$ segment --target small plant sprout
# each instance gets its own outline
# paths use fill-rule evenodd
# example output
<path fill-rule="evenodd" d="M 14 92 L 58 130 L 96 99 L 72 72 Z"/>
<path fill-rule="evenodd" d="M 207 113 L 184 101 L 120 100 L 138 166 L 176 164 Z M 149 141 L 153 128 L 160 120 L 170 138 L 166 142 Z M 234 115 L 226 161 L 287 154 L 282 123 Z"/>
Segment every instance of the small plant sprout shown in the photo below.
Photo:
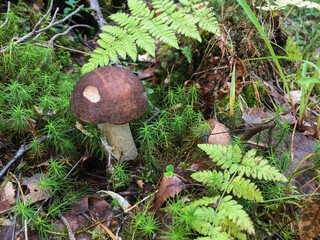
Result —
<path fill-rule="evenodd" d="M 167 166 L 166 169 L 166 173 L 165 171 L 164 176 L 168 177 L 172 177 L 176 174 L 173 173 L 174 169 L 173 164 L 172 166 L 171 164 Z"/>

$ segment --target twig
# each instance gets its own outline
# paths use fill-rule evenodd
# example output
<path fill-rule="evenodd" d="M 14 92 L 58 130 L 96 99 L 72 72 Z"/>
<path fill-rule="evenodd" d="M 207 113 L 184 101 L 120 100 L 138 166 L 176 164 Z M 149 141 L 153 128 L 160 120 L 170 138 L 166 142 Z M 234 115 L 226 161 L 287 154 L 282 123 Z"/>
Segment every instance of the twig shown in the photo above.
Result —
<path fill-rule="evenodd" d="M 1 24 L 0 28 L 4 27 L 7 22 L 8 22 L 9 18 L 10 8 L 11 3 L 12 2 L 8 1 L 7 14 L 6 18 L 3 24 Z"/>
<path fill-rule="evenodd" d="M 27 34 L 23 37 L 13 42 L 14 45 L 19 44 L 21 44 L 25 42 L 29 39 L 29 42 L 36 40 L 39 36 L 47 30 L 55 26 L 64 22 L 68 19 L 70 18 L 78 12 L 85 6 L 83 5 L 79 6 L 76 10 L 72 12 L 62 19 L 58 21 L 55 21 L 58 9 L 56 9 L 51 21 L 50 21 L 49 25 L 41 29 L 37 29 L 43 21 L 48 15 L 51 12 L 53 4 L 53 0 L 51 0 L 50 5 L 48 10 L 45 14 L 36 24 L 32 31 Z M 5 51 L 10 47 L 8 46 L 1 48 L 0 51 Z"/>
<path fill-rule="evenodd" d="M 53 47 L 54 46 L 65 49 L 71 52 L 80 53 L 86 55 L 91 55 L 91 53 L 86 52 L 75 49 L 73 49 L 66 47 L 53 43 Z M 48 45 L 41 44 L 37 43 L 34 43 L 34 45 L 42 47 L 48 47 Z M 44 42 L 44 43 L 47 41 L 43 41 L 37 40 L 39 42 Z"/>
<path fill-rule="evenodd" d="M 16 239 L 15 236 L 16 225 L 17 219 L 17 212 L 14 212 L 15 217 L 13 221 L 12 235 L 11 240 L 15 240 Z M 18 178 L 18 182 L 21 182 L 22 173 L 22 169 L 19 170 Z M 16 198 L 16 203 L 17 205 L 20 197 L 20 191 L 17 191 Z M 24 160 L 22 156 L 20 163 L 23 163 Z"/>
<path fill-rule="evenodd" d="M 25 141 L 25 139 L 23 143 L 16 154 L 7 164 L 0 172 L 0 180 L 3 176 L 15 161 L 23 155 L 24 153 L 32 148 L 32 146 L 30 146 L 26 147 Z"/>
<path fill-rule="evenodd" d="M 112 155 L 111 151 L 108 146 L 104 141 L 100 135 L 100 139 L 103 145 L 106 149 L 108 152 L 108 163 L 107 167 L 109 167 L 111 162 L 111 153 Z"/>
<path fill-rule="evenodd" d="M 41 29 L 36 31 L 35 33 L 42 33 L 50 28 L 55 26 L 64 22 L 74 15 L 81 10 L 84 6 L 85 5 L 80 5 L 75 11 L 69 14 L 64 18 L 51 24 L 50 24 L 47 26 Z"/>
<path fill-rule="evenodd" d="M 48 46 L 51 46 L 52 45 L 54 40 L 58 37 L 64 35 L 65 35 L 71 30 L 74 28 L 78 27 L 82 27 L 91 28 L 91 26 L 83 24 L 76 24 L 78 25 L 73 25 L 73 26 L 69 28 L 65 31 L 63 33 L 59 33 L 53 36 L 50 40 L 48 44 Z"/>
<path fill-rule="evenodd" d="M 76 239 L 73 233 L 70 225 L 66 218 L 60 214 L 59 216 L 63 223 L 66 225 L 69 238 L 69 240 L 76 240 Z"/>
<path fill-rule="evenodd" d="M 98 0 L 90 0 L 90 8 L 95 11 L 95 13 L 93 12 L 92 14 L 93 16 L 96 20 L 98 22 L 99 28 L 101 28 L 107 24 L 107 23 L 103 17 L 103 15 L 101 11 L 101 8 L 100 8 Z"/>

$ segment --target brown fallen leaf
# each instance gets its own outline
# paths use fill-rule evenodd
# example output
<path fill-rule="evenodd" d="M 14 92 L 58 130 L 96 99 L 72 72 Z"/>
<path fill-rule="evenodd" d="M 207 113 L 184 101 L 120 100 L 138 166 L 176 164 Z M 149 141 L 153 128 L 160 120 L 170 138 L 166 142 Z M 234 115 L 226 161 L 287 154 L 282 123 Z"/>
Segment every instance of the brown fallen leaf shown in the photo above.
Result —
<path fill-rule="evenodd" d="M 64 214 L 64 216 L 68 222 L 73 232 L 80 228 L 84 228 L 87 226 L 92 225 L 92 222 L 86 217 L 84 213 L 88 216 L 93 216 L 106 227 L 109 228 L 112 220 L 113 220 L 113 215 L 112 208 L 108 202 L 103 199 L 99 197 L 93 196 L 87 196 L 78 201 L 76 204 L 74 204 L 72 209 Z M 62 220 L 54 225 L 54 228 L 59 231 L 63 230 L 65 227 Z M 91 234 L 87 233 L 81 233 L 81 237 L 76 235 L 77 239 L 92 239 Z M 93 231 L 97 231 L 98 229 L 96 226 Z M 92 221 L 95 222 L 94 218 Z"/>
<path fill-rule="evenodd" d="M 315 238 L 320 235 L 320 199 L 316 199 L 318 200 L 313 201 L 307 209 L 301 214 L 299 224 L 298 223 L 300 238 L 302 240 L 311 240 Z"/>
<path fill-rule="evenodd" d="M 24 198 L 25 201 L 29 200 L 31 197 L 33 202 L 34 202 L 46 199 L 46 198 L 50 197 L 50 196 L 46 190 L 42 187 L 37 184 L 44 178 L 45 179 L 48 177 L 44 174 L 36 174 L 31 177 L 24 179 L 21 183 L 22 186 L 26 186 L 28 188 L 29 192 Z"/>
<path fill-rule="evenodd" d="M 9 182 L 7 182 L 3 189 L 0 193 L 0 211 L 5 211 L 11 207 L 16 203 L 15 194 L 15 190 L 11 181 Z"/>
<path fill-rule="evenodd" d="M 162 205 L 169 197 L 173 197 L 179 193 L 184 189 L 185 189 L 185 185 L 179 177 L 175 176 L 171 177 L 167 177 L 163 176 L 159 189 L 158 193 L 156 195 L 156 199 L 155 208 L 158 210 Z"/>
<path fill-rule="evenodd" d="M 213 129 L 210 136 L 209 135 L 208 142 L 209 144 L 218 145 L 228 146 L 232 140 L 229 130 L 225 125 L 218 122 L 217 120 L 213 119 L 209 119 L 208 122 L 209 122 L 212 129 Z"/>
<path fill-rule="evenodd" d="M 140 179 L 136 181 L 136 182 L 141 189 L 143 189 L 145 182 L 144 184 L 143 180 Z"/>

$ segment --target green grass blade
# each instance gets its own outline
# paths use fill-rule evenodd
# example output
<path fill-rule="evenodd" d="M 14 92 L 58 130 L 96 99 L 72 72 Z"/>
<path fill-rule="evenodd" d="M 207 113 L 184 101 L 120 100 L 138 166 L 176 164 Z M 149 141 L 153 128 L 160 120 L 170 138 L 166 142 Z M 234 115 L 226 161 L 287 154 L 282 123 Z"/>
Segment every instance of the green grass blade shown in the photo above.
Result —
<path fill-rule="evenodd" d="M 237 1 L 244 10 L 246 14 L 248 17 L 256 27 L 267 46 L 275 63 L 283 81 L 288 95 L 290 100 L 290 102 L 294 111 L 295 112 L 296 112 L 295 109 L 290 92 L 290 90 L 283 72 L 277 57 L 266 34 L 263 29 L 258 20 L 249 6 L 245 0 L 237 0 Z"/>
<path fill-rule="evenodd" d="M 234 64 L 233 69 L 231 82 L 230 93 L 230 116 L 233 116 L 234 111 L 235 95 L 235 79 L 236 81 L 235 72 L 235 66 Z"/>

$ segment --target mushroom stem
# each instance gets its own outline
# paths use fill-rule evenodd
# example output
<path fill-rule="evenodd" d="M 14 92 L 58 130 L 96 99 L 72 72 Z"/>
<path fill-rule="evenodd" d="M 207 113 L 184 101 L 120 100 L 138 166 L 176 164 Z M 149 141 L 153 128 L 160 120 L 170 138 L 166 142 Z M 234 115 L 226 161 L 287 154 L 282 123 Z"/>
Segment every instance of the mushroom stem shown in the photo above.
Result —
<path fill-rule="evenodd" d="M 98 128 L 100 129 L 100 133 L 103 140 L 107 143 L 113 148 L 112 151 L 113 156 L 118 160 L 123 161 L 129 160 L 133 160 L 138 156 L 138 152 L 132 136 L 130 128 L 129 123 L 121 125 L 117 125 L 109 123 L 101 123 L 103 124 L 98 124 Z"/>

